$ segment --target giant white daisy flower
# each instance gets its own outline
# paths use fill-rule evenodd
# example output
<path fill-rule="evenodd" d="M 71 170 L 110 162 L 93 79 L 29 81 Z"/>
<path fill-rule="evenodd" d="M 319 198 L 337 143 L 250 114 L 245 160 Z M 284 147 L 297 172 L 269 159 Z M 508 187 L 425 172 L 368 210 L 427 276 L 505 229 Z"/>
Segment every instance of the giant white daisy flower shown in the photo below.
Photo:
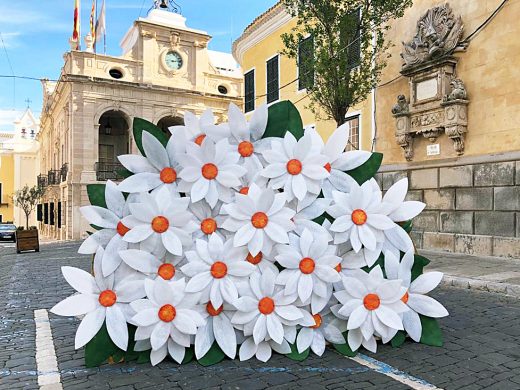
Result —
<path fill-rule="evenodd" d="M 121 191 L 132 193 L 146 192 L 164 187 L 168 188 L 172 196 L 179 196 L 177 189 L 178 183 L 178 176 L 179 166 L 177 160 L 177 156 L 184 151 L 184 144 L 182 140 L 171 138 L 168 142 L 166 148 L 152 135 L 148 132 L 144 131 L 142 134 L 142 144 L 146 157 L 132 154 L 118 156 L 119 160 L 124 167 L 134 174 L 123 180 L 119 185 Z"/>
<path fill-rule="evenodd" d="M 229 128 L 224 125 L 215 125 L 215 118 L 211 109 L 207 108 L 202 114 L 200 118 L 188 111 L 184 113 L 184 125 L 171 126 L 169 129 L 172 134 L 172 139 L 189 141 L 201 145 L 206 136 L 216 142 L 222 139 L 229 137 Z"/>
<path fill-rule="evenodd" d="M 150 339 L 152 350 L 150 354 L 151 364 L 155 365 L 162 361 L 168 353 L 176 362 L 181 363 L 184 358 L 186 348 L 190 346 L 191 336 L 196 334 L 198 327 L 203 326 L 205 321 L 194 308 L 194 299 L 185 293 L 185 283 L 184 279 L 170 283 L 160 278 L 153 280 L 148 279 L 145 283 L 147 299 L 132 301 L 131 306 L 137 313 L 132 319 L 138 326 L 135 336 L 136 340 Z"/>
<path fill-rule="evenodd" d="M 240 155 L 231 152 L 231 147 L 226 139 L 221 140 L 215 144 L 211 139 L 205 139 L 200 146 L 190 142 L 186 146 L 186 153 L 179 156 L 179 161 L 182 167 L 182 169 L 179 175 L 183 182 L 180 188 L 182 192 L 190 193 L 192 202 L 197 202 L 202 199 L 205 199 L 211 207 L 215 207 L 219 199 L 225 202 L 231 201 L 234 193 L 233 187 L 238 187 L 241 183 L 239 178 L 246 173 L 246 169 L 237 164 Z"/>
<path fill-rule="evenodd" d="M 309 230 L 305 229 L 300 237 L 290 234 L 290 244 L 277 246 L 278 255 L 275 256 L 276 261 L 285 268 L 277 277 L 276 283 L 284 286 L 284 294 L 289 295 L 297 295 L 304 305 L 310 302 L 312 314 L 319 313 L 328 302 L 332 294 L 332 283 L 340 281 L 340 276 L 335 268 L 342 259 L 335 255 L 336 248 L 328 243 L 324 235 L 313 235 Z"/>
<path fill-rule="evenodd" d="M 183 248 L 191 247 L 192 243 L 191 235 L 198 227 L 194 221 L 193 216 L 187 209 L 191 198 L 180 198 L 172 197 L 169 191 L 165 188 L 161 188 L 155 194 L 149 194 L 145 193 L 141 194 L 141 203 L 133 203 L 129 205 L 131 216 L 126 217 L 123 222 L 132 228 L 123 238 L 125 241 L 133 243 L 152 241 L 157 244 L 164 247 L 168 252 L 179 256 L 183 254 Z"/>
<path fill-rule="evenodd" d="M 204 199 L 195 203 L 190 203 L 189 209 L 193 214 L 195 218 L 195 221 L 199 227 L 193 234 L 193 238 L 207 238 L 212 234 L 217 234 L 223 239 L 225 239 L 225 232 L 222 226 L 226 216 L 222 215 L 221 212 L 222 202 L 218 202 L 214 207 L 210 207 Z"/>
<path fill-rule="evenodd" d="M 303 319 L 303 314 L 294 304 L 297 295 L 285 295 L 283 290 L 275 291 L 275 282 L 277 275 L 269 270 L 266 270 L 263 274 L 255 273 L 250 276 L 250 292 L 237 300 L 234 305 L 238 310 L 234 315 L 232 319 L 232 323 L 252 329 L 254 344 L 258 345 L 262 342 L 272 339 L 277 344 L 282 344 L 284 340 L 284 329 L 283 324 L 292 325 L 296 321 Z M 249 337 L 248 333 L 245 329 L 244 334 Z"/>
<path fill-rule="evenodd" d="M 106 319 L 106 325 L 109 336 L 116 346 L 126 351 L 128 343 L 128 330 L 125 316 L 126 306 L 131 302 L 145 296 L 143 280 L 115 279 L 113 274 L 103 278 L 101 270 L 101 262 L 104 252 L 103 248 L 99 247 L 94 258 L 94 267 L 95 277 L 87 272 L 77 268 L 65 266 L 61 268 L 64 278 L 79 294 L 73 295 L 58 303 L 51 309 L 52 313 L 63 316 L 76 316 L 85 315 L 82 320 L 77 330 L 75 338 L 75 349 L 80 348 L 89 342 L 98 332 Z"/>
<path fill-rule="evenodd" d="M 348 344 L 353 351 L 357 350 L 361 344 L 370 351 L 376 352 L 376 343 L 373 335 L 381 336 L 384 343 L 388 342 L 398 331 L 404 330 L 400 314 L 408 310 L 407 306 L 400 300 L 406 291 L 401 285 L 401 280 L 386 280 L 380 277 L 382 273 L 380 266 L 375 266 L 364 279 L 348 277 L 342 279 L 345 290 L 335 292 L 334 295 L 341 303 L 332 307 L 333 312 L 340 318 L 348 318 L 347 328 L 348 332 Z"/>
<path fill-rule="evenodd" d="M 322 180 L 329 176 L 329 171 L 324 167 L 327 162 L 327 157 L 312 150 L 313 148 L 313 138 L 311 134 L 307 134 L 298 140 L 288 131 L 283 140 L 273 140 L 271 143 L 271 149 L 264 152 L 263 155 L 268 164 L 262 171 L 262 175 L 271 179 L 268 185 L 275 189 L 283 188 L 289 202 L 295 197 L 302 202 L 307 196 L 314 197 L 320 193 Z"/>
<path fill-rule="evenodd" d="M 210 301 L 214 308 L 218 308 L 225 302 L 232 304 L 238 299 L 238 292 L 236 284 L 240 279 L 246 278 L 256 269 L 253 265 L 247 262 L 236 248 L 234 248 L 231 239 L 224 243 L 218 235 L 214 234 L 210 236 L 209 241 L 198 239 L 196 242 L 195 250 L 186 252 L 188 263 L 181 267 L 182 272 L 191 278 L 186 287 L 186 291 L 191 293 L 202 292 L 203 296 L 200 298 L 205 302 Z"/>
<path fill-rule="evenodd" d="M 184 277 L 181 271 L 177 267 L 182 258 L 179 256 L 174 256 L 168 253 L 161 259 L 160 257 L 146 251 L 135 249 L 126 250 L 120 251 L 119 254 L 125 263 L 133 269 L 147 275 L 150 278 L 154 279 L 158 277 L 169 281 L 178 280 Z"/>
<path fill-rule="evenodd" d="M 280 354 L 287 354 L 291 352 L 291 348 L 288 342 L 284 339 L 281 343 L 277 343 L 272 339 L 261 341 L 258 343 L 255 342 L 253 337 L 248 337 L 241 345 L 240 349 L 239 354 L 240 361 L 244 361 L 248 360 L 254 356 L 260 361 L 265 363 L 271 358 L 273 350 Z"/>
<path fill-rule="evenodd" d="M 233 244 L 237 247 L 246 245 L 252 256 L 256 256 L 260 252 L 266 254 L 270 254 L 272 247 L 274 243 L 289 243 L 287 232 L 294 229 L 294 224 L 290 219 L 295 215 L 294 211 L 286 207 L 286 199 L 284 193 L 276 193 L 271 189 L 262 189 L 254 184 L 252 184 L 247 195 L 240 194 L 236 194 L 234 203 L 227 204 L 223 208 L 229 215 L 223 225 L 224 229 L 235 233 Z"/>
<path fill-rule="evenodd" d="M 401 300 L 408 306 L 410 310 L 402 314 L 403 327 L 414 341 L 419 342 L 422 334 L 422 325 L 420 319 L 419 314 L 434 318 L 446 317 L 449 313 L 438 301 L 426 295 L 428 293 L 438 286 L 442 279 L 443 275 L 441 272 L 429 272 L 418 276 L 412 283 L 411 278 L 411 271 L 414 261 L 414 254 L 412 250 L 405 253 L 401 262 L 391 253 L 385 254 L 385 270 L 388 279 L 397 279 L 402 281 L 403 287 L 407 288 L 406 293 L 402 296 Z"/>

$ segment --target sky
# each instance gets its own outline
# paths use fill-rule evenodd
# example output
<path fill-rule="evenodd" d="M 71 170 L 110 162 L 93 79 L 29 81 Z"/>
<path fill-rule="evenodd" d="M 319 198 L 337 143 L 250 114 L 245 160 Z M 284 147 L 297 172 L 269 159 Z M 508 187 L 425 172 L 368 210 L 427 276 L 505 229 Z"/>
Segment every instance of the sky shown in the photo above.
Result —
<path fill-rule="evenodd" d="M 72 33 L 74 0 L 0 0 L 0 32 L 3 43 L 0 39 L 0 75 L 12 75 L 54 79 L 58 78 L 63 62 L 63 54 L 70 49 L 68 40 Z M 175 0 L 182 8 L 182 13 L 187 19 L 187 26 L 207 31 L 212 37 L 208 49 L 230 52 L 232 43 L 252 20 L 277 2 L 277 0 Z M 40 80 L 14 80 L 0 77 L 0 132 L 12 130 L 12 123 L 28 105 L 24 100 L 31 99 L 30 107 L 36 114 L 40 113 L 42 102 L 42 90 Z M 107 55 L 121 56 L 119 42 L 131 25 L 139 16 L 144 17 L 153 4 L 153 0 L 106 0 Z M 92 0 L 81 0 L 81 21 L 82 47 L 84 47 L 83 37 L 89 29 L 89 21 Z M 103 0 L 98 0 L 99 10 Z"/>

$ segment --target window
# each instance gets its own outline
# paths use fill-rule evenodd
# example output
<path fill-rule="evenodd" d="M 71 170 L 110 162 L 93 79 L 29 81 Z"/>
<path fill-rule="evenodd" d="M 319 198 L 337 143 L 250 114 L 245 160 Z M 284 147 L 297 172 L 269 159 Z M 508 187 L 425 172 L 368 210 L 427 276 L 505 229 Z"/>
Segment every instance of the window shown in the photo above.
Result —
<path fill-rule="evenodd" d="M 62 224 L 62 203 L 60 202 L 58 202 L 57 213 L 57 227 L 60 228 L 61 228 Z"/>
<path fill-rule="evenodd" d="M 51 225 L 55 225 L 55 203 L 53 202 L 50 203 L 50 207 L 49 214 L 50 220 L 49 224 Z"/>
<path fill-rule="evenodd" d="M 104 163 L 113 163 L 115 159 L 114 149 L 114 145 L 108 145 L 100 144 L 99 147 L 99 162 Z"/>
<path fill-rule="evenodd" d="M 49 222 L 49 205 L 48 203 L 44 203 L 44 224 L 48 224 Z"/>
<path fill-rule="evenodd" d="M 37 220 L 38 222 L 42 222 L 43 220 L 43 208 L 42 204 L 38 204 L 37 207 Z"/>
<path fill-rule="evenodd" d="M 309 36 L 301 41 L 299 45 L 298 52 L 298 90 L 302 90 L 311 88 L 314 84 L 314 40 L 312 36 Z"/>
<path fill-rule="evenodd" d="M 223 85 L 219 85 L 218 88 L 219 93 L 223 94 L 227 94 L 228 92 L 228 91 L 227 87 Z"/>
<path fill-rule="evenodd" d="M 358 115 L 347 118 L 347 123 L 349 123 L 350 127 L 350 136 L 349 141 L 345 149 L 346 151 L 357 150 L 359 149 L 359 138 L 360 130 L 359 132 L 360 122 L 360 117 L 361 116 Z"/>
<path fill-rule="evenodd" d="M 245 92 L 244 95 L 245 112 L 249 112 L 255 110 L 255 72 L 256 71 L 252 70 L 248 72 L 244 75 Z"/>
<path fill-rule="evenodd" d="M 360 32 L 361 10 L 358 9 L 347 15 L 343 21 L 341 29 L 341 48 L 345 47 L 344 52 L 348 70 L 356 67 L 360 65 L 361 51 Z"/>
<path fill-rule="evenodd" d="M 266 64 L 267 78 L 267 103 L 269 103 L 279 100 L 279 57 L 277 54 L 276 56 L 268 60 Z"/>

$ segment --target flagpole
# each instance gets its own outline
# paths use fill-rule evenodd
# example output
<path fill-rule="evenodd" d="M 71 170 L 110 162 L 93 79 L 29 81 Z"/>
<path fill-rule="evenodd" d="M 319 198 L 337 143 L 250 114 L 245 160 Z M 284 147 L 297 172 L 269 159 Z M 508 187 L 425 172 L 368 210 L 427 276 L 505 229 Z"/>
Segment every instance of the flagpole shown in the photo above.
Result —
<path fill-rule="evenodd" d="M 104 15 L 104 28 L 103 33 L 104 37 L 104 53 L 106 56 L 106 7 L 105 0 L 103 0 L 103 9 L 105 14 Z"/>
<path fill-rule="evenodd" d="M 98 0 L 96 0 L 95 9 L 95 21 L 94 26 L 97 26 L 98 14 Z M 94 37 L 95 41 L 94 42 L 94 52 L 97 53 L 97 41 L 96 37 Z M 94 32 L 95 31 L 95 27 L 94 28 Z M 93 34 L 96 35 L 98 34 Z"/>

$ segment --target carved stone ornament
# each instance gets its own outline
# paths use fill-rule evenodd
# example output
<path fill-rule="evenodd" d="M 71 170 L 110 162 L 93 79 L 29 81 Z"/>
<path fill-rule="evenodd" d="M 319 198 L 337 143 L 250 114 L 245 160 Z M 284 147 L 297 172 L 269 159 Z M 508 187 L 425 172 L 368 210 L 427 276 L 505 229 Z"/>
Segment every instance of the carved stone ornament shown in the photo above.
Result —
<path fill-rule="evenodd" d="M 405 67 L 413 66 L 441 57 L 452 54 L 458 44 L 463 32 L 463 24 L 460 16 L 455 17 L 448 3 L 430 9 L 417 21 L 417 32 L 411 42 L 403 42 L 403 50 L 401 56 L 405 62 Z"/>
<path fill-rule="evenodd" d="M 451 55 L 458 45 L 461 38 L 463 27 L 461 17 L 455 17 L 449 5 L 446 4 L 429 9 L 418 21 L 416 35 L 411 42 L 405 43 L 402 55 L 404 62 L 401 74 L 409 79 L 409 99 L 401 93 L 391 111 L 396 121 L 396 141 L 403 149 L 406 160 L 411 161 L 414 155 L 413 148 L 413 141 L 416 135 L 420 135 L 434 143 L 444 132 L 453 142 L 455 152 L 459 155 L 464 154 L 464 138 L 467 131 L 467 106 L 469 102 L 467 92 L 462 80 L 456 76 L 456 67 L 458 59 Z"/>

